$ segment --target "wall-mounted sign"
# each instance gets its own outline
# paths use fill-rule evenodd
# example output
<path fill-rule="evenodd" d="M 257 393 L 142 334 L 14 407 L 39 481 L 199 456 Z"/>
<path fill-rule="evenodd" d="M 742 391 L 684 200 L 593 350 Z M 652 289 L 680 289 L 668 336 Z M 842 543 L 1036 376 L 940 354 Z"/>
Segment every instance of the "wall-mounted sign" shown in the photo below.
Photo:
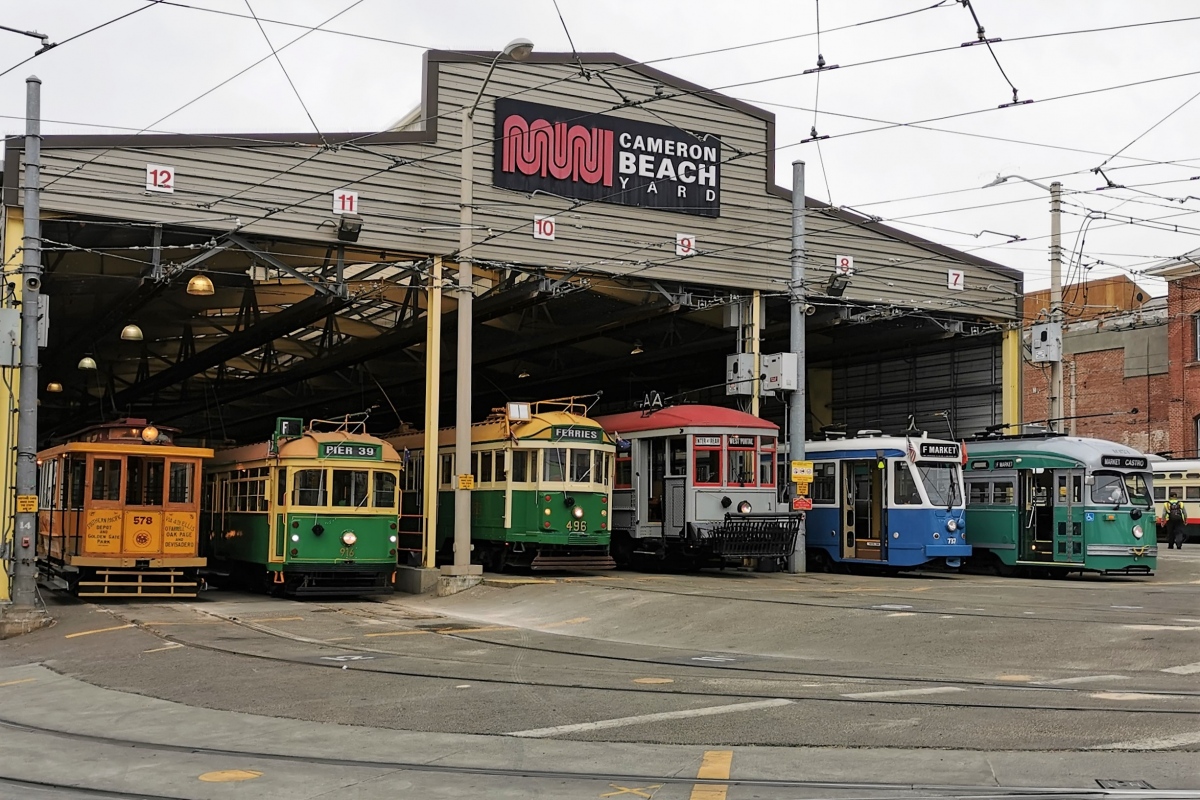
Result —
<path fill-rule="evenodd" d="M 1105 467 L 1113 467 L 1129 469 L 1146 469 L 1148 465 L 1148 460 L 1143 457 L 1113 456 L 1101 456 L 1101 465 Z"/>
<path fill-rule="evenodd" d="M 555 218 L 551 216 L 535 215 L 533 227 L 533 239 L 554 240 L 556 228 Z"/>
<path fill-rule="evenodd" d="M 965 274 L 962 270 L 949 269 L 947 275 L 947 289 L 961 291 L 965 289 Z"/>
<path fill-rule="evenodd" d="M 675 251 L 677 256 L 684 257 L 693 256 L 696 252 L 696 239 L 694 235 L 690 234 L 676 234 L 676 242 Z"/>
<path fill-rule="evenodd" d="M 175 189 L 175 181 L 176 175 L 174 167 L 151 164 L 147 164 L 145 188 L 149 191 L 168 193 L 173 193 Z"/>
<path fill-rule="evenodd" d="M 835 273 L 841 275 L 848 276 L 853 274 L 854 270 L 854 262 L 852 256 L 839 255 L 835 257 Z"/>
<path fill-rule="evenodd" d="M 919 448 L 919 456 L 923 458 L 959 458 L 959 445 L 952 443 L 934 443 L 922 442 Z"/>
<path fill-rule="evenodd" d="M 382 445 L 375 443 L 329 442 L 323 442 L 319 444 L 318 458 L 356 459 L 382 461 Z"/>
<path fill-rule="evenodd" d="M 812 499 L 807 497 L 794 497 L 791 501 L 791 509 L 794 511 L 811 511 L 813 506 Z"/>
<path fill-rule="evenodd" d="M 346 213 L 359 214 L 359 192 L 340 189 L 333 191 L 332 198 L 332 212 L 335 214 L 342 214 Z"/>
<path fill-rule="evenodd" d="M 569 198 L 651 208 L 711 217 L 720 215 L 720 183 L 721 141 L 707 133 L 691 133 L 667 126 L 503 98 L 496 100 L 493 184 L 528 194 L 537 190 Z"/>
<path fill-rule="evenodd" d="M 810 460 L 792 460 L 790 466 L 791 479 L 795 482 L 811 482 L 813 475 L 813 462 Z"/>
<path fill-rule="evenodd" d="M 591 428 L 575 426 L 553 426 L 551 430 L 551 437 L 553 441 L 601 442 L 601 430 L 598 428 Z"/>

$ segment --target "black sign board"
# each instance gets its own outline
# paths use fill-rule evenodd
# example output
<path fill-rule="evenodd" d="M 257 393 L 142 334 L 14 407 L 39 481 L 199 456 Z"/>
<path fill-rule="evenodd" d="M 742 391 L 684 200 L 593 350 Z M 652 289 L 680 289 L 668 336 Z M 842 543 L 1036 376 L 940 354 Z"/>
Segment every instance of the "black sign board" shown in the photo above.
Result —
<path fill-rule="evenodd" d="M 999 470 L 1004 469 L 1013 469 L 1015 466 L 1015 461 L 1012 459 L 997 459 L 993 465 L 993 469 Z"/>
<path fill-rule="evenodd" d="M 752 436 L 748 437 L 744 436 L 738 436 L 730 435 L 728 441 L 730 447 L 744 447 L 753 448 L 755 445 L 755 438 Z"/>
<path fill-rule="evenodd" d="M 686 132 L 678 128 L 503 98 L 495 103 L 495 141 L 493 184 L 528 194 L 538 191 L 580 200 L 597 201 L 712 217 L 720 216 L 720 187 L 721 141 L 711 134 Z"/>
<path fill-rule="evenodd" d="M 565 426 L 552 426 L 551 433 L 551 437 L 553 441 L 557 442 L 565 440 L 569 441 L 586 442 L 601 442 L 601 430 L 598 428 L 593 428 L 570 425 Z"/>
<path fill-rule="evenodd" d="M 936 443 L 922 442 L 919 447 L 919 456 L 923 458 L 955 458 L 959 457 L 959 445 L 952 443 Z"/>
<path fill-rule="evenodd" d="M 1116 456 L 1101 456 L 1101 465 L 1104 467 L 1114 467 L 1128 469 L 1147 469 L 1149 460 L 1144 457 Z"/>

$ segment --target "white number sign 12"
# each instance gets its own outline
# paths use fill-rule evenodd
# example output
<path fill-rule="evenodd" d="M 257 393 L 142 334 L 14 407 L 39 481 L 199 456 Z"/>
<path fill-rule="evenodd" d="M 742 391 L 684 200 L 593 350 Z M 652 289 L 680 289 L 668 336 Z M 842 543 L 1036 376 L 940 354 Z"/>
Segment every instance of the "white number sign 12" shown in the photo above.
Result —
<path fill-rule="evenodd" d="M 949 269 L 948 272 L 947 283 L 948 289 L 953 290 L 961 291 L 965 289 L 965 273 L 960 270 Z"/>
<path fill-rule="evenodd" d="M 853 263 L 853 257 L 849 256 L 840 255 L 835 257 L 835 273 L 841 275 L 852 275 L 854 270 Z"/>
<path fill-rule="evenodd" d="M 694 235 L 680 233 L 676 235 L 676 246 L 675 251 L 677 256 L 682 257 L 687 257 L 695 255 L 696 251 L 696 239 Z"/>
<path fill-rule="evenodd" d="M 174 167 L 152 164 L 146 164 L 146 178 L 145 187 L 147 191 L 173 193 L 175 189 L 176 173 Z"/>
<path fill-rule="evenodd" d="M 555 240 L 556 227 L 555 218 L 552 216 L 534 215 L 533 238 L 544 240 Z"/>
<path fill-rule="evenodd" d="M 355 214 L 359 213 L 359 197 L 358 192 L 340 189 L 333 192 L 333 202 L 332 209 L 334 214 L 353 213 Z"/>

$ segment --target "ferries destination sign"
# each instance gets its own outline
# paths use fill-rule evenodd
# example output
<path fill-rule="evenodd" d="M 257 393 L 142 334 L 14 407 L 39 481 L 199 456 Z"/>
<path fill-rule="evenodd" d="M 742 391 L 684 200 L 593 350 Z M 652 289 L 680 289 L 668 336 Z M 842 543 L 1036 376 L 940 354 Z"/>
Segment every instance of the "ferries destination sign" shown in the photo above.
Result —
<path fill-rule="evenodd" d="M 497 99 L 493 182 L 495 186 L 527 193 L 539 191 L 574 199 L 620 204 L 711 217 L 720 216 L 721 141 L 713 135 L 666 126 L 509 99 Z"/>

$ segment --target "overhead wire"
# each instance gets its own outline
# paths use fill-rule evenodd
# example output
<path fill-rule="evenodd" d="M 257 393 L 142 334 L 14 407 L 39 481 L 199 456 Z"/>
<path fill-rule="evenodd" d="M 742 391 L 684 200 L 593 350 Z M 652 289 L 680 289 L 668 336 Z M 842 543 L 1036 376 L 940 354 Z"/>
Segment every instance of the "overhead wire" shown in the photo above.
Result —
<path fill-rule="evenodd" d="M 1012 92 L 1012 104 L 1019 104 L 1018 91 L 1004 69 L 993 47 L 993 42 L 998 40 L 989 39 L 971 0 L 961 0 L 961 4 L 970 12 L 977 28 L 977 41 L 971 44 L 981 43 L 985 45 L 1000 73 Z M 959 46 L 968 46 L 964 44 Z"/>
<path fill-rule="evenodd" d="M 274 45 L 253 8 L 249 0 L 243 0 L 246 6 L 254 20 L 284 76 L 318 136 L 327 148 L 329 144 L 300 93 Z"/>

